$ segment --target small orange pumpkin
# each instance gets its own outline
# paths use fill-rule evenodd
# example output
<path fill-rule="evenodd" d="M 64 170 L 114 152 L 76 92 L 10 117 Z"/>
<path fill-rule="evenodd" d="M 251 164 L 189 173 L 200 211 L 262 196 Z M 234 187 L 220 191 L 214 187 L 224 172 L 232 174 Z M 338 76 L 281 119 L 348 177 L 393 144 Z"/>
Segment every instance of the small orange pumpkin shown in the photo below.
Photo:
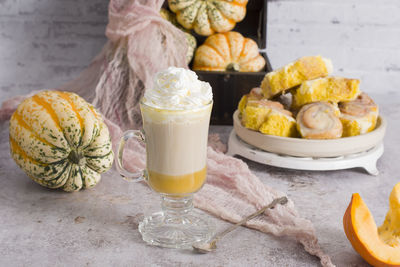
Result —
<path fill-rule="evenodd" d="M 231 31 L 226 33 L 220 33 L 209 36 L 201 46 L 196 49 L 193 66 L 193 70 L 216 71 L 224 71 L 257 72 L 263 69 L 265 65 L 265 60 L 259 53 L 258 46 L 254 40 L 243 37 L 240 33 Z"/>
<path fill-rule="evenodd" d="M 358 193 L 353 194 L 352 199 L 344 215 L 343 220 L 344 230 L 354 249 L 370 264 L 374 266 L 395 266 L 400 267 L 400 233 L 399 229 L 400 221 L 400 182 L 394 188 L 390 197 L 390 208 L 387 214 L 386 219 L 382 226 L 378 230 L 373 217 L 367 206 Z"/>

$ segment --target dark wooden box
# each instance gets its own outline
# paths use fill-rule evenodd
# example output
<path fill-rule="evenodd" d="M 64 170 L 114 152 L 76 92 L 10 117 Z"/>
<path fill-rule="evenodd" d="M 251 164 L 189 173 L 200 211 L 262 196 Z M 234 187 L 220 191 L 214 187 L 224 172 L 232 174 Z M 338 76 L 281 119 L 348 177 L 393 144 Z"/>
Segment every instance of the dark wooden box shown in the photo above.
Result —
<path fill-rule="evenodd" d="M 237 23 L 235 27 L 232 31 L 236 31 L 240 33 L 245 37 L 255 40 L 260 48 L 260 52 L 265 59 L 266 63 L 264 70 L 259 72 L 238 72 L 226 71 L 222 72 L 196 71 L 200 80 L 209 82 L 212 87 L 213 91 L 214 104 L 211 119 L 211 124 L 231 125 L 233 121 L 232 118 L 233 113 L 237 108 L 238 103 L 243 95 L 248 93 L 254 87 L 258 87 L 267 72 L 272 70 L 270 62 L 266 53 L 267 35 L 267 0 L 249 0 L 247 6 L 247 12 L 245 18 L 241 22 Z M 197 35 L 193 31 L 190 33 L 196 37 L 198 46 L 202 44 L 207 37 Z M 162 7 L 168 8 L 167 0 Z"/>
<path fill-rule="evenodd" d="M 196 71 L 199 79 L 210 83 L 213 89 L 214 103 L 211 120 L 211 124 L 231 125 L 233 112 L 237 109 L 237 105 L 241 97 L 249 92 L 251 88 L 259 86 L 266 73 L 272 70 L 266 51 L 267 37 L 267 0 L 249 0 L 247 7 L 247 14 L 243 21 L 237 23 L 233 31 L 239 32 L 244 36 L 252 39 L 256 41 L 262 54 L 266 60 L 266 65 L 264 70 L 260 72 L 252 72 L 248 73 L 238 72 L 230 72 L 226 71 L 222 72 Z M 203 43 L 206 37 L 196 36 L 199 46 Z"/>

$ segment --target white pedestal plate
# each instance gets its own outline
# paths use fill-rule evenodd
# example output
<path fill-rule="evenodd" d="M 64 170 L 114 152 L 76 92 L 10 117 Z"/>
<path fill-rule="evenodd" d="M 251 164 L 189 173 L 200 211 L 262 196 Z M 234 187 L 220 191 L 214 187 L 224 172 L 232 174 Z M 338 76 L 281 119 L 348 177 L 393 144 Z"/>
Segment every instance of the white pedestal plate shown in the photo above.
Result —
<path fill-rule="evenodd" d="M 383 143 L 380 143 L 376 146 L 363 152 L 336 157 L 297 157 L 277 154 L 261 150 L 241 140 L 236 134 L 234 130 L 232 130 L 229 137 L 228 148 L 227 154 L 232 156 L 239 155 L 250 160 L 263 164 L 284 168 L 300 170 L 312 170 L 316 171 L 327 170 L 334 170 L 347 169 L 359 167 L 364 168 L 370 175 L 378 175 L 379 173 L 377 166 L 377 161 L 382 155 L 384 151 Z"/>

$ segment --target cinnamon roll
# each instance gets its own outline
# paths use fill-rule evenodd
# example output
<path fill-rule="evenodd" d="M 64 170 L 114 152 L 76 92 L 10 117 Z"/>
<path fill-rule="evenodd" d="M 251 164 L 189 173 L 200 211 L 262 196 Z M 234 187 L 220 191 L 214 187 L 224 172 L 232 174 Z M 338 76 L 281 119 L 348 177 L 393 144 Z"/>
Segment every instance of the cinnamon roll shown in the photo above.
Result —
<path fill-rule="evenodd" d="M 297 127 L 298 131 L 303 138 L 312 139 L 331 139 L 340 138 L 342 135 L 342 124 L 338 116 L 339 116 L 340 112 L 336 106 L 330 103 L 326 102 L 313 102 L 315 103 L 308 104 L 302 107 L 296 117 L 297 123 Z"/>
<path fill-rule="evenodd" d="M 307 57 L 302 57 L 293 62 L 288 64 L 277 70 L 267 73 L 262 82 L 261 87 L 266 98 L 270 99 L 274 96 L 289 89 L 299 85 L 303 82 L 311 79 L 315 79 L 320 77 L 324 77 L 330 74 L 333 68 L 330 60 L 319 56 L 305 56 Z"/>
<path fill-rule="evenodd" d="M 341 112 L 340 119 L 343 125 L 343 132 L 342 137 L 356 136 L 357 135 L 366 133 L 371 131 L 375 128 L 379 112 L 378 107 L 370 97 L 365 93 L 361 93 L 356 99 L 352 101 L 344 102 L 339 103 L 339 108 Z"/>
<path fill-rule="evenodd" d="M 319 101 L 328 101 L 337 103 L 343 101 L 349 101 L 354 99 L 360 94 L 359 85 L 360 80 L 356 79 L 351 79 L 339 77 L 327 77 L 303 82 L 299 88 L 297 88 L 293 96 L 293 101 L 292 106 L 295 110 L 306 104 Z"/>

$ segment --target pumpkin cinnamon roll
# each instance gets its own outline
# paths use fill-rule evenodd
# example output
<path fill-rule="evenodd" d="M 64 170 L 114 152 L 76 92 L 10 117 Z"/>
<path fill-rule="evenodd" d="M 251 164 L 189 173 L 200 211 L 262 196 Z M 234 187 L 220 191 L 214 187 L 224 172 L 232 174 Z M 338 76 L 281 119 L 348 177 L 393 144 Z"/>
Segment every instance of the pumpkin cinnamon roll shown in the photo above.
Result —
<path fill-rule="evenodd" d="M 298 131 L 303 138 L 312 139 L 330 139 L 341 138 L 343 129 L 342 124 L 338 116 L 339 116 L 340 112 L 337 107 L 333 104 L 326 102 L 313 102 L 315 103 L 308 104 L 302 107 L 296 117 L 297 123 L 297 127 Z"/>
<path fill-rule="evenodd" d="M 257 132 L 261 125 L 266 119 L 270 111 L 272 106 L 277 106 L 281 105 L 282 106 L 279 102 L 270 101 L 266 99 L 262 99 L 260 100 L 253 100 L 247 101 L 247 104 L 242 114 L 242 119 L 241 121 L 243 126 L 249 129 L 256 130 Z"/>
<path fill-rule="evenodd" d="M 275 71 L 267 73 L 262 82 L 261 87 L 263 90 L 265 97 L 269 99 L 287 90 L 299 85 L 303 82 L 309 80 L 327 76 L 331 73 L 333 69 L 332 64 L 330 60 L 319 56 L 308 56 L 300 58 L 294 62 L 290 63 Z"/>
<path fill-rule="evenodd" d="M 261 125 L 259 129 L 260 133 L 266 134 L 285 137 L 298 137 L 296 126 L 296 121 L 293 117 L 291 112 L 286 110 L 282 109 L 271 108 L 271 110 L 265 120 Z"/>
<path fill-rule="evenodd" d="M 261 133 L 266 134 L 289 137 L 293 137 L 297 135 L 296 126 L 296 122 L 292 115 L 290 111 L 284 109 L 283 105 L 278 102 L 265 99 L 259 100 L 249 100 L 244 110 L 242 118 L 242 125 L 247 128 L 260 131 Z"/>
<path fill-rule="evenodd" d="M 343 132 L 342 137 L 356 136 L 357 135 L 366 133 L 371 131 L 375 128 L 379 112 L 378 107 L 370 97 L 365 93 L 361 93 L 356 99 L 352 101 L 344 102 L 339 103 L 339 108 L 341 112 L 340 119 L 343 125 Z"/>
<path fill-rule="evenodd" d="M 248 93 L 250 94 L 243 95 L 238 105 L 239 114 L 241 115 L 243 112 L 246 106 L 248 101 L 254 101 L 260 100 L 263 98 L 263 94 L 261 88 L 254 88 Z"/>
<path fill-rule="evenodd" d="M 335 102 L 336 103 L 343 101 L 349 101 L 354 99 L 360 94 L 359 85 L 360 81 L 357 79 L 351 79 L 339 77 L 328 77 L 324 78 L 320 78 L 304 82 L 302 84 L 296 91 L 293 96 L 292 108 L 297 109 L 304 105 L 312 102 L 323 101 Z"/>

